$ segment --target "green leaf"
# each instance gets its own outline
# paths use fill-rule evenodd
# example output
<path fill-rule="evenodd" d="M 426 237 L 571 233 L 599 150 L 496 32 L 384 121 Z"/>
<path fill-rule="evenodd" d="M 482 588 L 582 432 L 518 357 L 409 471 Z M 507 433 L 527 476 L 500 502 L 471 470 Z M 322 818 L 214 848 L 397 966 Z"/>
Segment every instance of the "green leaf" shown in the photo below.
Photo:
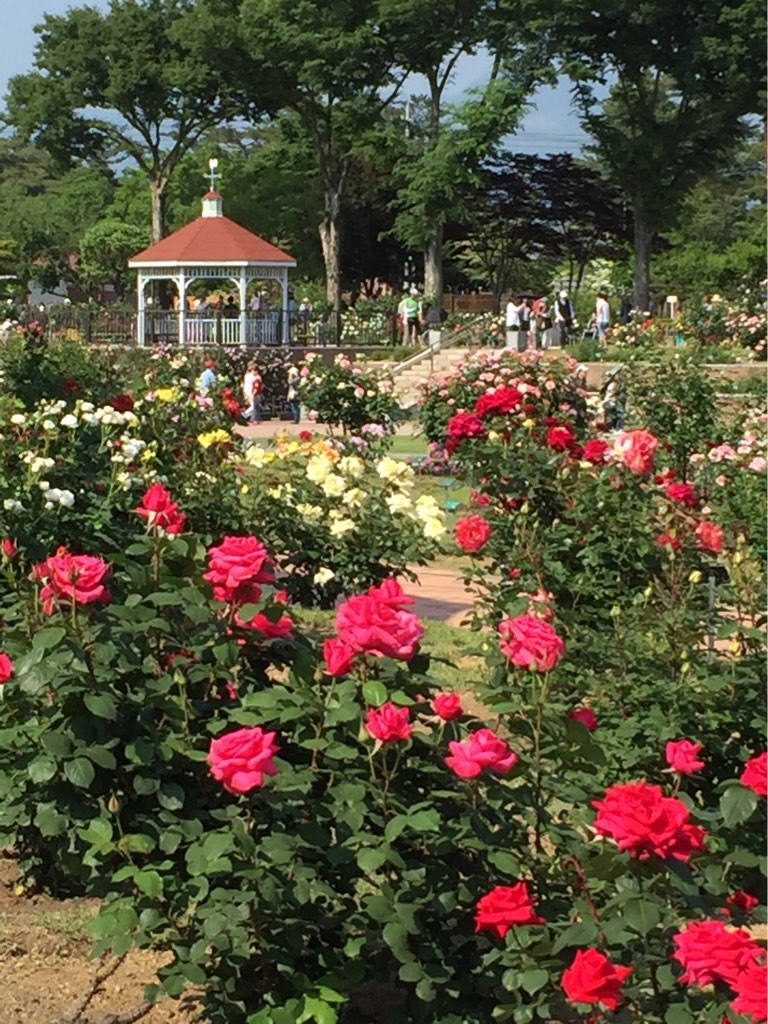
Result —
<path fill-rule="evenodd" d="M 139 872 L 134 876 L 134 880 L 138 888 L 147 895 L 154 899 L 161 896 L 163 892 L 163 882 L 162 878 L 158 872 L 153 870 L 144 870 Z"/>
<path fill-rule="evenodd" d="M 34 634 L 32 645 L 32 649 L 37 652 L 44 653 L 57 646 L 66 634 L 65 628 L 60 626 L 54 626 L 40 630 Z"/>
<path fill-rule="evenodd" d="M 742 823 L 750 817 L 758 805 L 758 798 L 756 793 L 747 787 L 738 784 L 728 787 L 720 798 L 720 809 L 726 827 L 733 827 Z"/>
<path fill-rule="evenodd" d="M 385 863 L 387 858 L 387 852 L 385 848 L 362 848 L 357 853 L 356 858 L 359 868 L 364 872 L 369 874 L 373 873 Z"/>
<path fill-rule="evenodd" d="M 664 1018 L 665 1024 L 693 1024 L 695 1019 L 688 1008 L 684 1004 L 674 1003 L 667 1008 Z"/>
<path fill-rule="evenodd" d="M 62 733 L 48 731 L 41 738 L 42 745 L 48 753 L 57 758 L 66 757 L 71 751 L 72 744 L 70 738 Z"/>
<path fill-rule="evenodd" d="M 115 702 L 113 698 L 110 694 L 100 694 L 88 693 L 84 698 L 84 704 L 89 711 L 98 718 L 102 718 L 113 722 L 117 717 L 117 710 Z"/>
<path fill-rule="evenodd" d="M 64 772 L 67 778 L 71 783 L 79 788 L 88 789 L 94 781 L 95 775 L 95 771 L 92 762 L 84 757 L 77 757 L 65 763 Z"/>
<path fill-rule="evenodd" d="M 363 696 L 367 704 L 375 707 L 379 707 L 387 701 L 389 695 L 386 687 L 380 680 L 372 680 L 365 683 L 362 688 Z"/>
<path fill-rule="evenodd" d="M 408 825 L 416 831 L 435 831 L 439 830 L 441 822 L 438 812 L 433 809 L 428 810 L 422 810 L 409 814 L 407 820 Z"/>
<path fill-rule="evenodd" d="M 423 969 L 420 963 L 415 961 L 411 961 L 401 965 L 398 974 L 401 980 L 408 983 L 414 983 L 419 981 L 423 975 Z"/>
<path fill-rule="evenodd" d="M 626 901 L 621 908 L 621 916 L 626 926 L 643 936 L 656 927 L 660 921 L 660 915 L 658 906 L 649 900 L 645 900 L 638 898 L 633 898 Z"/>
<path fill-rule="evenodd" d="M 114 770 L 117 765 L 116 759 L 113 753 L 105 747 L 101 746 L 94 746 L 86 749 L 84 752 L 89 759 L 95 764 L 108 770 Z"/>
<path fill-rule="evenodd" d="M 34 823 L 42 835 L 50 837 L 61 835 L 67 830 L 69 823 L 67 818 L 63 815 L 57 812 L 53 806 L 49 805 L 44 805 L 39 808 L 35 816 Z"/>
<path fill-rule="evenodd" d="M 47 782 L 55 776 L 58 770 L 56 762 L 52 758 L 41 756 L 36 758 L 28 765 L 27 772 L 32 782 L 37 784 Z"/>
<path fill-rule="evenodd" d="M 552 948 L 552 953 L 555 954 L 568 947 L 575 946 L 585 946 L 591 944 L 597 937 L 597 928 L 594 922 L 590 920 L 575 923 L 566 928 L 557 938 Z"/>
<path fill-rule="evenodd" d="M 515 878 L 520 874 L 520 863 L 518 859 L 509 853 L 502 851 L 492 851 L 488 856 L 489 862 L 502 873 Z"/>
<path fill-rule="evenodd" d="M 523 989 L 531 995 L 543 988 L 549 982 L 549 974 L 546 970 L 532 968 L 525 971 L 522 976 L 521 983 Z"/>

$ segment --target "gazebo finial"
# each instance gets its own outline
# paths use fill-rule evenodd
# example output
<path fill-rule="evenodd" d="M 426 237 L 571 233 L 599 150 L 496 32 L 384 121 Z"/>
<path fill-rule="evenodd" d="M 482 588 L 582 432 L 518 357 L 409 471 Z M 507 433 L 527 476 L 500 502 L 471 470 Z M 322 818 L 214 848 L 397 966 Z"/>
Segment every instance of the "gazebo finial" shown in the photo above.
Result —
<path fill-rule="evenodd" d="M 210 158 L 208 162 L 209 170 L 208 175 L 210 183 L 210 191 L 212 192 L 216 191 L 215 183 L 217 179 L 222 176 L 217 173 L 218 165 L 218 158 Z"/>

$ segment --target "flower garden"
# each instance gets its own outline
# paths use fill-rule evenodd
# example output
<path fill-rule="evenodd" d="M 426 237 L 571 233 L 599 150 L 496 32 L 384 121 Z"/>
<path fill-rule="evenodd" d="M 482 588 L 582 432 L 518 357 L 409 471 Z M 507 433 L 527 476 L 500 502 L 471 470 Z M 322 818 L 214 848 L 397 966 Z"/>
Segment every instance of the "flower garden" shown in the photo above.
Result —
<path fill-rule="evenodd" d="M 478 356 L 422 388 L 422 430 L 473 496 L 452 518 L 405 460 L 390 455 L 393 403 L 388 379 L 350 360 L 300 366 L 316 428 L 261 444 L 233 435 L 239 366 L 201 397 L 189 356 L 166 352 L 103 356 L 28 341 L 3 355 L 0 485 L 2 500 L 0 694 L 0 840 L 25 889 L 98 898 L 91 933 L 96 957 L 155 950 L 165 957 L 132 1021 L 192 989 L 205 1024 L 433 1024 L 625 1022 L 640 1024 L 759 1024 L 766 1021 L 765 487 L 767 419 L 764 407 L 721 408 L 699 368 L 681 364 L 636 384 L 627 430 L 607 433 L 563 361 L 502 353 Z M 446 658 L 434 654 L 402 583 L 449 550 L 458 555 L 475 603 L 454 661 L 466 668 L 462 686 L 446 685 Z"/>

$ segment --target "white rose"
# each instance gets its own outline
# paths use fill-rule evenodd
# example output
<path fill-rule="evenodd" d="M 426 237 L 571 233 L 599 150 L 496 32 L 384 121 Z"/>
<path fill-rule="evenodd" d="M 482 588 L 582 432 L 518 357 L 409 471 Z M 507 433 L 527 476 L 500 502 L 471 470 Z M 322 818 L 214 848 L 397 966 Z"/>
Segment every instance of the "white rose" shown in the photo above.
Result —
<path fill-rule="evenodd" d="M 75 496 L 71 491 L 67 490 L 62 490 L 59 500 L 59 504 L 64 507 L 72 507 L 75 502 Z"/>
<path fill-rule="evenodd" d="M 77 427 L 78 421 L 76 417 L 72 414 L 67 414 L 60 420 L 60 425 L 71 429 Z"/>
<path fill-rule="evenodd" d="M 45 419 L 42 424 L 44 430 L 52 430 L 56 429 L 56 425 L 51 419 Z"/>
<path fill-rule="evenodd" d="M 387 497 L 385 500 L 387 507 L 392 514 L 403 513 L 410 511 L 412 507 L 410 498 L 406 495 L 401 493 L 397 493 Z"/>
<path fill-rule="evenodd" d="M 322 567 L 313 575 L 313 581 L 316 585 L 323 586 L 335 577 L 335 573 L 330 569 L 326 567 Z"/>
<path fill-rule="evenodd" d="M 343 477 L 331 472 L 322 483 L 321 488 L 327 497 L 338 497 L 342 495 L 347 487 Z"/>
<path fill-rule="evenodd" d="M 341 536 L 344 534 L 355 530 L 355 523 L 349 519 L 343 518 L 334 521 L 331 525 L 330 530 L 330 534 L 333 536 Z"/>
<path fill-rule="evenodd" d="M 10 421 L 12 424 L 22 426 L 26 424 L 26 415 L 19 413 L 14 414 L 10 417 Z"/>

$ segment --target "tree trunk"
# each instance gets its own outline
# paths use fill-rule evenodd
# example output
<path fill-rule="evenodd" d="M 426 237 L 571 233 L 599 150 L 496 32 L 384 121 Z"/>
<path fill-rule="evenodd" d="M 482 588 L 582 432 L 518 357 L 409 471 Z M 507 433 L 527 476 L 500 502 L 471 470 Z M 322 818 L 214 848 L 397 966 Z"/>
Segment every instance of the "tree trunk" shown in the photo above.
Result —
<path fill-rule="evenodd" d="M 635 307 L 642 311 L 648 311 L 650 300 L 650 255 L 653 238 L 653 231 L 644 218 L 641 203 L 635 199 L 634 208 L 634 241 L 635 257 L 634 280 L 634 297 Z"/>
<path fill-rule="evenodd" d="M 443 243 L 443 224 L 435 228 L 433 233 L 424 247 L 424 294 L 426 298 L 433 299 L 442 305 L 444 288 L 443 275 L 442 247 Z"/>
<path fill-rule="evenodd" d="M 326 296 L 332 310 L 332 325 L 339 339 L 341 331 L 340 317 L 341 305 L 340 240 L 339 222 L 340 218 L 341 194 L 339 189 L 327 188 L 325 192 L 325 216 L 319 227 L 326 277 Z"/>
<path fill-rule="evenodd" d="M 155 243 L 159 241 L 164 237 L 165 231 L 165 194 L 166 182 L 161 179 L 150 182 L 152 225 L 152 242 Z"/>

